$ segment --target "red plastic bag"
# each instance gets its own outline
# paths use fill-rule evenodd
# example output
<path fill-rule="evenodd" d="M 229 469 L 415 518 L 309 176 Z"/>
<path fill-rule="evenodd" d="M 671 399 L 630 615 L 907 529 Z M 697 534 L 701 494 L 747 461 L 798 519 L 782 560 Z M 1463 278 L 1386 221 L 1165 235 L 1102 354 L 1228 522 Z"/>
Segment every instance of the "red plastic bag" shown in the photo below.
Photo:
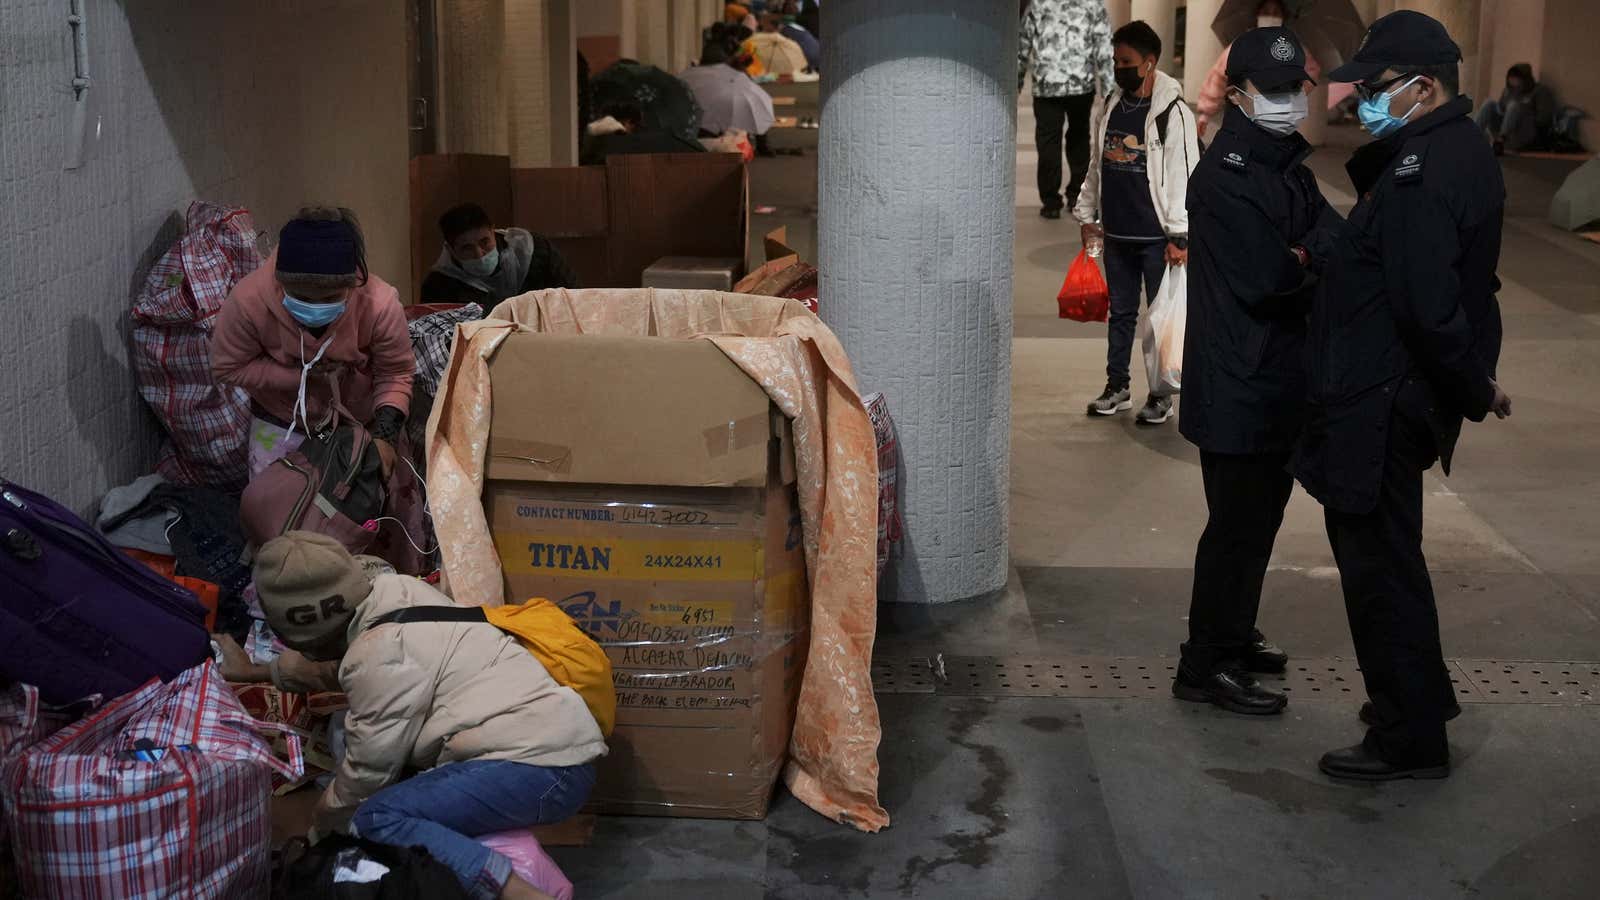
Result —
<path fill-rule="evenodd" d="M 1097 265 L 1084 251 L 1080 251 L 1070 267 L 1058 296 L 1059 317 L 1082 322 L 1107 322 L 1109 308 L 1109 294 L 1107 284 Z"/>

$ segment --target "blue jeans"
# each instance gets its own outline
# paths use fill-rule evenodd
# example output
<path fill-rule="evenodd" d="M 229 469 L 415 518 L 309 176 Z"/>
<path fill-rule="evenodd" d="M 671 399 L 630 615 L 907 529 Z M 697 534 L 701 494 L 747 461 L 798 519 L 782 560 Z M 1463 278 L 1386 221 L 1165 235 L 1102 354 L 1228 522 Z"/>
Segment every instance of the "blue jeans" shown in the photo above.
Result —
<path fill-rule="evenodd" d="M 352 821 L 356 832 L 364 838 L 392 846 L 420 846 L 455 872 L 473 898 L 498 898 L 512 872 L 511 861 L 474 840 L 478 836 L 505 830 L 561 821 L 576 813 L 586 801 L 596 779 L 592 764 L 567 767 L 544 767 L 498 760 L 476 760 L 445 764 L 383 789 L 359 807 Z"/>
<path fill-rule="evenodd" d="M 1166 271 L 1165 255 L 1167 244 L 1166 240 L 1144 241 L 1130 241 L 1107 238 L 1104 242 L 1103 260 L 1109 294 L 1107 377 L 1108 386 L 1119 390 L 1129 388 L 1131 381 L 1129 366 L 1140 307 L 1141 282 L 1147 303 L 1154 299 Z"/>

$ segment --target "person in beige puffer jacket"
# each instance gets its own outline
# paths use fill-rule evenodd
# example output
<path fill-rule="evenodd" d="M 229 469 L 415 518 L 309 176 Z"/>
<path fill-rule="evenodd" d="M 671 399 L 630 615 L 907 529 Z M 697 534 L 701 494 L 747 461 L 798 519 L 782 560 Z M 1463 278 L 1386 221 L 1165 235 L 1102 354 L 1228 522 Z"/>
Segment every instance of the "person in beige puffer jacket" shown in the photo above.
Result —
<path fill-rule="evenodd" d="M 318 831 L 334 831 L 350 823 L 363 838 L 398 846 L 420 845 L 453 869 L 474 898 L 544 896 L 511 874 L 511 862 L 472 839 L 479 835 L 566 819 L 583 805 L 594 783 L 593 761 L 606 753 L 604 737 L 580 695 L 553 679 L 538 660 L 514 638 L 489 623 L 425 622 L 372 624 L 386 614 L 410 606 L 454 606 L 449 598 L 415 577 L 385 574 L 371 580 L 339 542 L 322 535 L 296 531 L 267 543 L 257 554 L 255 582 L 268 623 L 284 643 L 314 660 L 340 659 L 338 679 L 350 702 L 346 720 L 346 753 L 318 806 L 315 820 Z M 402 781 L 407 769 L 421 772 Z"/>

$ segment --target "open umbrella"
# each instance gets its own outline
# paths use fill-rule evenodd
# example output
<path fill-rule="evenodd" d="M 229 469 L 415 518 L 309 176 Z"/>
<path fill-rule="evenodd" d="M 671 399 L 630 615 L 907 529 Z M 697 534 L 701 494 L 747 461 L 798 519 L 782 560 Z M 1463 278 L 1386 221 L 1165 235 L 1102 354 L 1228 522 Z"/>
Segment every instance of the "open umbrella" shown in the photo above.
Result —
<path fill-rule="evenodd" d="M 1285 0 L 1284 4 L 1289 13 L 1287 23 L 1313 57 L 1328 71 L 1348 61 L 1359 47 L 1368 27 L 1350 0 Z M 1245 32 L 1256 27 L 1257 12 L 1263 0 L 1225 0 L 1212 22 L 1212 31 L 1226 46 Z"/>
<path fill-rule="evenodd" d="M 663 130 L 691 141 L 697 141 L 699 136 L 701 112 L 693 93 L 682 80 L 656 67 L 625 60 L 618 62 L 591 79 L 590 86 L 594 114 L 602 115 L 609 106 L 620 104 L 636 104 L 642 113 L 642 127 L 647 130 Z"/>
<path fill-rule="evenodd" d="M 1569 174 L 1552 199 L 1549 218 L 1553 225 L 1571 231 L 1581 231 L 1600 222 L 1600 159 L 1592 159 Z"/>

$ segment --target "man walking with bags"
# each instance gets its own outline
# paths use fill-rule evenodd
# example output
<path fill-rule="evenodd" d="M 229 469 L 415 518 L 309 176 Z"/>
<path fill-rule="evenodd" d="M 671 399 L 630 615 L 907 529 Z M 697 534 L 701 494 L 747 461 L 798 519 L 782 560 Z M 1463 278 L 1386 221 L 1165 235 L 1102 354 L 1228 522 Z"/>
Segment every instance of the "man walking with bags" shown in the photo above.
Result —
<path fill-rule="evenodd" d="M 1022 11 L 1019 42 L 1018 90 L 1031 67 L 1033 78 L 1033 106 L 1038 164 L 1038 187 L 1043 218 L 1059 219 L 1062 212 L 1062 134 L 1066 127 L 1066 154 L 1070 167 L 1065 206 L 1074 206 L 1090 165 L 1090 114 L 1096 96 L 1106 94 L 1112 86 L 1112 55 L 1111 32 L 1104 0 L 1034 0 Z"/>
<path fill-rule="evenodd" d="M 1289 658 L 1255 630 L 1264 577 L 1294 483 L 1287 464 L 1304 419 L 1306 382 L 1303 351 L 1311 294 L 1339 220 L 1304 163 L 1313 148 L 1294 130 L 1307 113 L 1306 53 L 1294 33 L 1280 26 L 1250 30 L 1234 42 L 1228 61 L 1226 110 L 1221 131 L 1191 177 L 1188 198 L 1190 253 L 1182 434 L 1199 448 L 1209 519 L 1197 548 L 1187 644 L 1172 688 L 1175 696 L 1244 714 L 1267 715 L 1283 711 L 1288 697 L 1261 687 L 1251 673 L 1284 671 Z"/>
<path fill-rule="evenodd" d="M 1370 701 L 1360 712 L 1369 729 L 1362 743 L 1323 755 L 1319 767 L 1330 776 L 1370 781 L 1447 777 L 1450 761 L 1445 724 L 1458 709 L 1443 658 L 1435 600 L 1422 548 L 1423 474 L 1438 459 L 1447 475 L 1463 420 L 1510 415 L 1512 401 L 1494 380 L 1502 333 L 1496 290 L 1505 194 L 1500 168 L 1471 118 L 1471 101 L 1459 94 L 1459 49 L 1440 22 L 1419 13 L 1401 10 L 1375 21 L 1353 59 L 1330 74 L 1335 81 L 1356 82 L 1361 123 L 1375 140 L 1356 151 L 1347 166 L 1360 199 L 1335 241 L 1313 309 L 1309 342 L 1311 410 L 1293 467 L 1300 482 L 1324 505 L 1327 531 L 1340 574 L 1351 632 Z"/>

